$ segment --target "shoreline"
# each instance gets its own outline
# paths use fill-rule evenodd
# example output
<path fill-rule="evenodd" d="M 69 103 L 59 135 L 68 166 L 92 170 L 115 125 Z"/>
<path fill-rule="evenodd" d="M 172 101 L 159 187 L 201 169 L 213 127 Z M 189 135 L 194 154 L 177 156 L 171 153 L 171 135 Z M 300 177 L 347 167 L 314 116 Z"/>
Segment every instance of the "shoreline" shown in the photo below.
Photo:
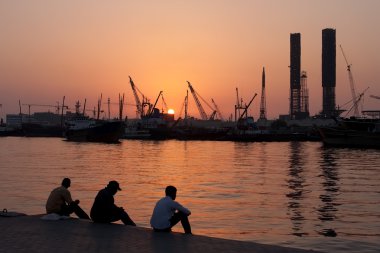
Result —
<path fill-rule="evenodd" d="M 200 235 L 189 235 L 174 232 L 170 233 L 157 233 L 148 228 L 127 226 L 120 224 L 101 224 L 75 218 L 71 218 L 66 220 L 50 221 L 40 219 L 44 215 L 40 214 L 14 217 L 0 217 L 0 224 L 2 232 L 2 242 L 0 245 L 0 252 L 102 252 L 210 252 L 252 252 L 275 253 L 300 253 L 313 252 L 318 253 L 318 251 L 293 248 L 242 241 L 233 240 L 209 237 Z"/>

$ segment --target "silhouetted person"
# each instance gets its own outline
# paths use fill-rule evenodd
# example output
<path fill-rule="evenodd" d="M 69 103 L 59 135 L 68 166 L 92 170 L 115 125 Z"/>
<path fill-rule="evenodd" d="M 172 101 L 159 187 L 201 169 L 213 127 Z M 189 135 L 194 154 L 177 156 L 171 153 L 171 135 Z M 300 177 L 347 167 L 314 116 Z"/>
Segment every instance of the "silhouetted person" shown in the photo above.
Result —
<path fill-rule="evenodd" d="M 177 189 L 173 186 L 167 186 L 165 190 L 166 197 L 161 198 L 156 204 L 151 218 L 150 223 L 154 231 L 161 232 L 170 232 L 172 227 L 176 225 L 180 220 L 186 234 L 191 234 L 191 227 L 189 222 L 188 217 L 192 213 L 188 209 L 182 206 L 182 205 L 175 201 L 176 197 Z"/>
<path fill-rule="evenodd" d="M 71 185 L 71 180 L 68 178 L 64 178 L 62 182 L 60 187 L 55 188 L 50 194 L 46 203 L 46 210 L 47 214 L 54 213 L 61 215 L 68 216 L 74 212 L 79 218 L 86 219 L 90 219 L 88 215 L 79 207 L 79 200 L 72 200 L 70 191 L 68 189 Z"/>
<path fill-rule="evenodd" d="M 94 201 L 91 211 L 90 215 L 93 221 L 103 223 L 109 223 L 121 220 L 125 225 L 129 225 L 136 226 L 136 225 L 122 207 L 119 207 L 114 204 L 114 196 L 117 192 L 121 190 L 117 181 L 110 181 L 108 185 L 103 189 L 99 191 Z"/>

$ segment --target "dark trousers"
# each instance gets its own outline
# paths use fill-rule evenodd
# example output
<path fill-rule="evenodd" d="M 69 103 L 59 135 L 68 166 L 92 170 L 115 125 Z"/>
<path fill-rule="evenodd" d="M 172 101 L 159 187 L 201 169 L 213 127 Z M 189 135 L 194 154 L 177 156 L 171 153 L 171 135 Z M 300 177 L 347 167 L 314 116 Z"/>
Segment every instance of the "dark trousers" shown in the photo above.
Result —
<path fill-rule="evenodd" d="M 116 208 L 118 209 L 113 210 L 111 214 L 107 217 L 92 217 L 94 222 L 107 223 L 118 221 L 120 220 L 126 225 L 136 226 L 136 225 L 125 211 L 121 208 Z"/>
<path fill-rule="evenodd" d="M 72 203 L 68 205 L 64 204 L 61 207 L 61 211 L 57 214 L 62 215 L 69 216 L 70 214 L 75 213 L 79 218 L 84 219 L 90 219 L 90 218 L 84 211 L 84 210 L 79 207 L 80 206 L 73 202 Z"/>
<path fill-rule="evenodd" d="M 191 234 L 191 228 L 188 217 L 189 216 L 184 213 L 179 211 L 180 212 L 177 212 L 171 217 L 170 222 L 170 227 L 166 229 L 154 229 L 155 231 L 160 232 L 170 232 L 172 227 L 174 227 L 180 220 L 185 233 L 190 234 Z"/>

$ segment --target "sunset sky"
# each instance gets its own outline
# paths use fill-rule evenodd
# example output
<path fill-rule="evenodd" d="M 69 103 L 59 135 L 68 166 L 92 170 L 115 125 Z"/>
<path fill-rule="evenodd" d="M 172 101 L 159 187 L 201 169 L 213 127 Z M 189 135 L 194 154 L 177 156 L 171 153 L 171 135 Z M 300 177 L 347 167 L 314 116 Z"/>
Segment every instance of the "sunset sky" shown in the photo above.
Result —
<path fill-rule="evenodd" d="M 73 109 L 75 101 L 87 99 L 87 108 L 93 108 L 102 92 L 104 103 L 108 98 L 117 103 L 119 93 L 125 93 L 128 104 L 135 104 L 128 76 L 130 75 L 139 89 L 154 102 L 161 89 L 168 106 L 178 113 L 185 98 L 187 87 L 186 81 L 190 81 L 198 93 L 211 104 L 213 98 L 226 119 L 233 112 L 236 99 L 236 86 L 247 104 L 254 93 L 259 93 L 248 113 L 257 118 L 259 114 L 262 67 L 266 69 L 267 114 L 270 119 L 289 113 L 289 95 L 290 33 L 301 33 L 301 69 L 307 71 L 310 100 L 310 113 L 314 115 L 322 110 L 321 64 L 322 28 L 336 28 L 337 48 L 337 105 L 342 105 L 351 100 L 350 88 L 345 62 L 339 47 L 341 43 L 352 68 L 358 94 L 370 86 L 364 97 L 363 109 L 380 109 L 380 101 L 368 96 L 375 95 L 380 96 L 380 0 L 320 0 L 316 1 L 300 0 L 201 0 L 123 0 L 107 1 L 81 0 L 77 1 L 25 0 L 1 0 L 0 5 L 0 90 L 1 118 L 7 113 L 18 113 L 18 103 L 54 105 L 65 96 L 67 105 Z M 189 111 L 194 116 L 199 117 L 193 98 L 189 97 Z M 126 106 L 128 117 L 135 117 L 135 106 Z M 50 108 L 34 106 L 32 111 L 45 111 Z M 116 117 L 117 106 L 113 104 L 112 109 Z M 26 114 L 29 108 L 22 106 L 22 111 Z M 207 114 L 212 111 L 204 104 Z"/>

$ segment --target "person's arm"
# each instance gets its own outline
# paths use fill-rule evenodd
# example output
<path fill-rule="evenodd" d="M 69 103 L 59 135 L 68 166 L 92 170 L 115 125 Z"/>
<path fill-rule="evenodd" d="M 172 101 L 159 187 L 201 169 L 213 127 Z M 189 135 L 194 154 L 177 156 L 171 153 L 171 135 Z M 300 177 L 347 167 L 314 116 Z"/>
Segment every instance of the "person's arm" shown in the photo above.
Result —
<path fill-rule="evenodd" d="M 70 191 L 66 189 L 63 193 L 62 195 L 64 199 L 67 204 L 71 204 L 73 202 Z M 78 202 L 79 204 L 79 201 Z"/>
<path fill-rule="evenodd" d="M 175 201 L 172 201 L 172 206 L 173 208 L 186 214 L 189 215 L 191 214 L 191 211 L 183 206 L 179 203 Z"/>

